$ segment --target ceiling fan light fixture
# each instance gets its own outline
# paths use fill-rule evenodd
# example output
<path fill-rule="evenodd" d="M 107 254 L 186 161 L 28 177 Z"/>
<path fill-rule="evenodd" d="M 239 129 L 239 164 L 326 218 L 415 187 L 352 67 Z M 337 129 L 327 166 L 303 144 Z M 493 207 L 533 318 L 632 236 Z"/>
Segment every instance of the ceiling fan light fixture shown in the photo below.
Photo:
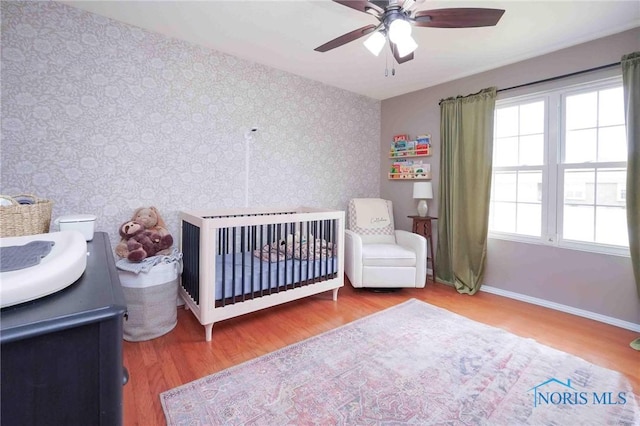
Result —
<path fill-rule="evenodd" d="M 370 52 L 376 56 L 378 56 L 382 50 L 386 42 L 386 37 L 379 31 L 375 31 L 364 41 L 364 45 Z"/>
<path fill-rule="evenodd" d="M 411 36 L 411 30 L 412 32 L 411 24 L 407 21 L 401 18 L 395 18 L 389 25 L 388 33 L 390 41 L 394 43 L 400 43 L 404 39 Z"/>
<path fill-rule="evenodd" d="M 417 49 L 418 45 L 414 39 L 409 35 L 402 39 L 396 44 L 398 52 L 398 57 L 402 58 L 412 53 Z"/>
<path fill-rule="evenodd" d="M 378 57 L 388 37 L 393 56 L 397 63 L 401 64 L 414 59 L 413 52 L 417 49 L 418 45 L 411 35 L 413 27 L 452 28 L 471 28 L 495 26 L 506 10 L 485 8 L 459 7 L 415 11 L 416 8 L 427 0 L 330 0 L 336 3 L 373 16 L 380 23 L 367 25 L 344 34 L 314 49 L 319 52 L 325 52 L 369 35 L 364 44 L 371 53 Z"/>

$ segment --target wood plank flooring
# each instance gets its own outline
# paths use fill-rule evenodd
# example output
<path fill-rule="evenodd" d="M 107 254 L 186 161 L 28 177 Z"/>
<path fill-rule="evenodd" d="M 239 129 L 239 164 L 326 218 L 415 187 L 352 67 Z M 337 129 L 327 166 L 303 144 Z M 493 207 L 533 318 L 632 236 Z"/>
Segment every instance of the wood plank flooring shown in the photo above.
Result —
<path fill-rule="evenodd" d="M 453 288 L 440 284 L 429 283 L 425 289 L 405 289 L 392 293 L 377 293 L 353 288 L 347 281 L 339 293 L 337 302 L 333 302 L 329 292 L 218 323 L 214 326 L 212 342 L 205 342 L 204 329 L 189 311 L 178 308 L 178 326 L 167 335 L 145 342 L 124 342 L 124 363 L 130 374 L 130 381 L 124 388 L 124 413 L 125 425 L 164 425 L 165 421 L 159 398 L 159 393 L 270 352 L 412 298 L 419 299 L 480 322 L 501 328 L 520 336 L 532 338 L 541 343 L 578 356 L 592 363 L 622 372 L 631 380 L 636 394 L 640 394 L 640 352 L 630 348 L 629 343 L 638 336 L 636 333 L 583 318 L 491 294 L 480 292 L 474 296 L 460 295 Z"/>

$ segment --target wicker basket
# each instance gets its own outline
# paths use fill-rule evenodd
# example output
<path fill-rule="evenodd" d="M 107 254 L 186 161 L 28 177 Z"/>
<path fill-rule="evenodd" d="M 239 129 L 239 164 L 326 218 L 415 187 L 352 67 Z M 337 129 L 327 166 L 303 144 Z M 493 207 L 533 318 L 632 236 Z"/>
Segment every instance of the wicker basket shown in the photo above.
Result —
<path fill-rule="evenodd" d="M 52 201 L 41 199 L 29 194 L 24 194 L 11 197 L 7 196 L 0 196 L 0 198 L 10 201 L 11 205 L 0 206 L 0 237 L 10 237 L 30 235 L 45 233 L 49 233 L 52 209 Z M 20 204 L 14 199 L 19 197 L 29 197 L 35 200 L 35 204 Z"/>

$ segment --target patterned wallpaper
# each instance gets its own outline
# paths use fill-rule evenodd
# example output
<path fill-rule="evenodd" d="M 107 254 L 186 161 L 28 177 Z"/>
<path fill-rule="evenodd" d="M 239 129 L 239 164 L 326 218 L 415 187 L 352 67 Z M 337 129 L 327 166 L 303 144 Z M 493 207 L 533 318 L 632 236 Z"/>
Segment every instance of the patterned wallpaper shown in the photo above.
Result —
<path fill-rule="evenodd" d="M 288 206 L 307 205 L 345 210 L 350 197 L 379 196 L 380 138 L 380 102 L 232 56 L 150 32 L 54 2 L 2 2 L 1 103 L 2 110 L 0 194 L 34 193 L 54 201 L 53 217 L 81 212 L 98 215 L 97 230 L 109 232 L 113 245 L 118 241 L 117 228 L 140 206 L 157 205 L 173 234 L 177 237 L 179 209 L 244 207 L 245 201 L 245 133 L 253 126 L 260 128 L 251 142 L 249 206 Z"/>

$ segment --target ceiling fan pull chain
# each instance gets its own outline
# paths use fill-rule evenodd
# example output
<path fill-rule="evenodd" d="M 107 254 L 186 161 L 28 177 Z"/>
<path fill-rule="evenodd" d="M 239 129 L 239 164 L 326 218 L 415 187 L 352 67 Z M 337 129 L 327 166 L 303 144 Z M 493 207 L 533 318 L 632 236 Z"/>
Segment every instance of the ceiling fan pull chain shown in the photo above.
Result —
<path fill-rule="evenodd" d="M 385 55 L 385 77 L 388 77 L 388 51 Z"/>

